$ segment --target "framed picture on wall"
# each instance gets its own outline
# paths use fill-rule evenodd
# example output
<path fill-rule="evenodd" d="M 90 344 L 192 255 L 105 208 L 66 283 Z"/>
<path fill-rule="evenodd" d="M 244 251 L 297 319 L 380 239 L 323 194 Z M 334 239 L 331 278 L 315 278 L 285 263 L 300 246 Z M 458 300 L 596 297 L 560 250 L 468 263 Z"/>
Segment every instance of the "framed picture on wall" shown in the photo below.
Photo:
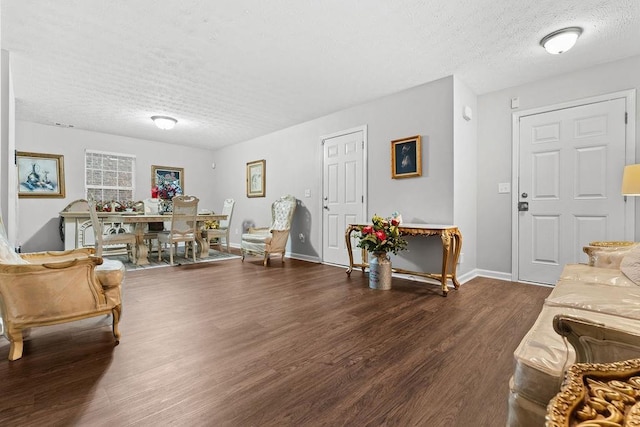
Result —
<path fill-rule="evenodd" d="M 152 194 L 157 191 L 157 197 L 164 199 L 171 199 L 175 196 L 184 194 L 184 168 L 152 165 L 151 170 L 151 184 Z"/>
<path fill-rule="evenodd" d="M 391 141 L 391 157 L 392 179 L 422 176 L 421 135 Z"/>
<path fill-rule="evenodd" d="M 65 198 L 64 167 L 63 155 L 23 152 L 16 152 L 16 160 L 19 185 L 18 196 L 21 198 L 38 197 L 43 198 Z"/>
<path fill-rule="evenodd" d="M 266 180 L 265 176 L 266 160 L 256 160 L 258 161 L 248 162 L 246 168 L 246 179 L 247 197 L 265 197 L 265 186 Z"/>

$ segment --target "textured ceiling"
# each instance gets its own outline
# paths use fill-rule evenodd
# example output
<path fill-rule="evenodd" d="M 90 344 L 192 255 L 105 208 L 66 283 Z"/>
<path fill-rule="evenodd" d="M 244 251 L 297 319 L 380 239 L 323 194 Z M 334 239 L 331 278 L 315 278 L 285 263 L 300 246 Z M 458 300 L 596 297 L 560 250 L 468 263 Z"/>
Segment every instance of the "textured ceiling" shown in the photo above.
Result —
<path fill-rule="evenodd" d="M 601 63 L 640 54 L 640 0 L 402 0 L 242 0 L 232 1 L 212 0 L 2 0 L 1 7 L 1 48 L 10 50 L 18 119 L 46 124 L 65 123 L 82 129 L 198 147 L 215 148 L 243 141 L 383 96 L 454 74 L 480 94 Z M 546 33 L 567 26 L 582 26 L 585 30 L 574 50 L 558 56 L 548 55 L 537 43 Z M 149 118 L 153 115 L 170 115 L 179 121 L 172 131 L 157 130 Z"/>

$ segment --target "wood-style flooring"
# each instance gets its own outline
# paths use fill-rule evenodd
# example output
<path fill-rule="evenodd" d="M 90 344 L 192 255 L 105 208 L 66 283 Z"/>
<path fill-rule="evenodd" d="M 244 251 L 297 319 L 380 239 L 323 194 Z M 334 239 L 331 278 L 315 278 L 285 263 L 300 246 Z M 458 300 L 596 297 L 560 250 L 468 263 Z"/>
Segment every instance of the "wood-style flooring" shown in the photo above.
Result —
<path fill-rule="evenodd" d="M 0 337 L 0 426 L 493 426 L 505 426 L 509 378 L 513 368 L 512 352 L 533 323 L 551 289 L 478 277 L 442 298 L 438 286 L 394 278 L 392 291 L 369 290 L 366 276 L 357 270 L 349 278 L 341 268 L 287 259 L 283 265 L 275 258 L 266 269 L 256 257 L 243 262 L 235 260 L 154 269 L 128 273 L 124 287 L 120 345 L 115 346 L 106 317 L 34 329 L 19 361 L 8 362 L 9 343 Z"/>

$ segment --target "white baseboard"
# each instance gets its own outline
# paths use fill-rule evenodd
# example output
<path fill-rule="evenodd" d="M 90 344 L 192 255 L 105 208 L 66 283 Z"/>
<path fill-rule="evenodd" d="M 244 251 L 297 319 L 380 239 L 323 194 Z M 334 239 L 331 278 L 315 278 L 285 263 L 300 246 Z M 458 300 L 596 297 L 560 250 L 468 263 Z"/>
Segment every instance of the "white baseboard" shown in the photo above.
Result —
<path fill-rule="evenodd" d="M 490 278 L 507 281 L 512 281 L 512 274 L 510 273 L 493 271 L 489 270 L 477 269 L 473 271 L 475 271 L 475 277 L 485 277 Z"/>

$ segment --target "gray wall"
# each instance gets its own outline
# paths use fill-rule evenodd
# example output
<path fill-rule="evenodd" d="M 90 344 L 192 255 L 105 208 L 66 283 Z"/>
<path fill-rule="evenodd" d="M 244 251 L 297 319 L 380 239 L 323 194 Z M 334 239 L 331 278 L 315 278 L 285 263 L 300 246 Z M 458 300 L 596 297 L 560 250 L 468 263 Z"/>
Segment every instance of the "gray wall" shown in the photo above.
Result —
<path fill-rule="evenodd" d="M 368 217 L 375 213 L 386 216 L 397 210 L 402 214 L 405 222 L 436 223 L 452 223 L 454 219 L 453 184 L 453 77 L 448 77 L 264 136 L 216 151 L 214 155 L 217 166 L 214 172 L 216 182 L 224 181 L 225 185 L 214 185 L 214 198 L 220 200 L 232 196 L 236 202 L 231 234 L 231 244 L 239 245 L 243 224 L 268 225 L 270 221 L 270 204 L 282 194 L 293 194 L 300 202 L 294 221 L 290 251 L 295 256 L 305 259 L 320 259 L 322 249 L 322 214 L 321 210 L 322 184 L 322 149 L 319 137 L 366 124 L 368 132 Z M 419 134 L 423 139 L 423 177 L 393 180 L 391 176 L 390 145 L 392 140 Z M 245 194 L 245 163 L 266 158 L 266 197 L 248 199 Z M 399 267 L 415 268 L 418 261 L 424 266 L 425 254 L 418 247 L 429 243 L 419 241 L 393 263 Z M 440 258 L 437 251 L 433 257 L 428 257 L 428 269 L 439 268 Z M 304 197 L 306 188 L 310 190 L 311 197 Z M 297 237 L 301 233 L 305 235 L 304 243 Z M 467 271 L 475 266 L 468 263 Z M 434 242 L 439 250 L 439 242 Z"/>
<path fill-rule="evenodd" d="M 497 194 L 497 183 L 512 181 L 512 114 L 515 110 L 510 109 L 510 99 L 518 96 L 520 103 L 519 110 L 524 110 L 640 87 L 640 55 L 623 60 L 605 64 L 576 72 L 558 76 L 528 84 L 478 96 L 478 153 L 477 157 L 478 173 L 478 227 L 477 264 L 479 269 L 502 273 L 511 273 L 511 215 L 512 211 L 511 194 Z M 639 221 L 636 217 L 636 241 L 640 235 Z M 631 136 L 634 141 L 638 144 L 637 136 Z M 640 108 L 636 107 L 636 113 L 640 112 Z"/>
<path fill-rule="evenodd" d="M 59 212 L 72 201 L 85 197 L 84 182 L 84 155 L 85 149 L 99 150 L 109 152 L 131 154 L 136 156 L 136 168 L 135 197 L 138 201 L 151 196 L 151 165 L 182 167 L 185 169 L 184 181 L 186 193 L 200 197 L 200 207 L 221 211 L 222 202 L 214 198 L 211 188 L 224 184 L 214 181 L 214 172 L 211 167 L 213 155 L 211 151 L 177 146 L 163 143 L 79 130 L 18 121 L 16 128 L 16 146 L 19 151 L 59 154 L 64 156 L 66 198 L 20 198 L 18 205 L 18 240 L 22 245 L 23 251 L 28 252 L 48 250 L 60 250 L 64 247 L 58 232 Z"/>
<path fill-rule="evenodd" d="M 463 82 L 454 76 L 454 103 L 452 112 L 454 127 L 453 194 L 454 206 L 454 214 L 453 223 L 458 226 L 463 236 L 462 255 L 459 271 L 464 273 L 470 270 L 469 266 L 475 268 L 477 261 L 476 251 L 477 243 L 477 128 L 478 124 L 477 113 L 477 95 Z M 463 119 L 463 109 L 466 105 L 472 112 L 472 120 Z"/>

